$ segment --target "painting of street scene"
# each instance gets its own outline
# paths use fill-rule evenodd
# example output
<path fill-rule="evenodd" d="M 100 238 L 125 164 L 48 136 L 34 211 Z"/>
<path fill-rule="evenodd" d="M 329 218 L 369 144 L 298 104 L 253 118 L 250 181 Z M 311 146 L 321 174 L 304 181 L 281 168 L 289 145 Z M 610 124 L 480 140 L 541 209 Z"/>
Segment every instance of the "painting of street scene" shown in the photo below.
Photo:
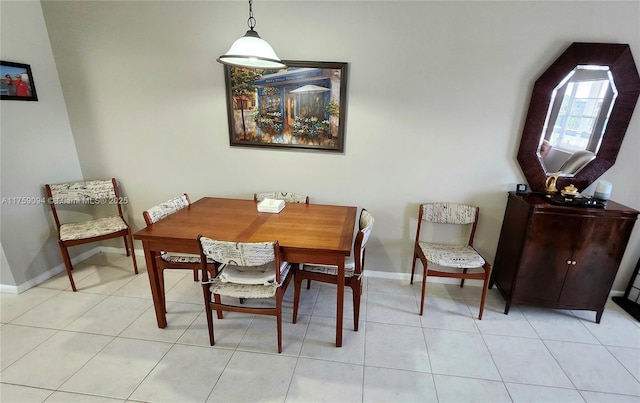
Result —
<path fill-rule="evenodd" d="M 344 126 L 346 110 L 346 73 L 347 63 L 286 61 L 287 69 L 277 71 L 250 69 L 233 66 L 225 66 L 225 74 L 230 141 L 231 146 L 280 147 L 311 149 L 342 152 L 344 144 Z"/>

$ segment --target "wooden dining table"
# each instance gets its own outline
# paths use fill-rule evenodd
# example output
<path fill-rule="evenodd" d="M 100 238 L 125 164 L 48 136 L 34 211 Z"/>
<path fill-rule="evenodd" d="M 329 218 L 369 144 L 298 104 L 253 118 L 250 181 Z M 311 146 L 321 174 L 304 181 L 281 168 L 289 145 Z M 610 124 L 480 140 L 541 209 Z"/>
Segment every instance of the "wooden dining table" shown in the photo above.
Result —
<path fill-rule="evenodd" d="M 281 249 L 282 259 L 292 263 L 309 263 L 333 265 L 338 267 L 336 324 L 336 347 L 342 347 L 342 335 L 344 292 L 344 264 L 351 251 L 357 208 L 349 206 L 287 203 L 284 209 L 279 213 L 257 212 L 257 201 L 251 200 L 205 197 L 187 207 L 135 233 L 133 238 L 142 241 L 158 327 L 163 328 L 167 327 L 166 311 L 161 293 L 164 288 L 160 286 L 156 257 L 161 251 L 199 254 L 197 235 L 203 235 L 213 239 L 240 242 L 253 242 L 278 241 Z"/>

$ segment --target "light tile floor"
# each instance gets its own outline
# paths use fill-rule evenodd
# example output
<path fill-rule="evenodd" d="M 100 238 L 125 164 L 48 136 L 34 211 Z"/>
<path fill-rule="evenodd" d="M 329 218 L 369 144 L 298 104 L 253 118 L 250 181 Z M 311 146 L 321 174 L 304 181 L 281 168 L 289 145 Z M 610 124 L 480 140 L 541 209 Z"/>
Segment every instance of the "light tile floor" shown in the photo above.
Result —
<path fill-rule="evenodd" d="M 298 324 L 291 324 L 293 286 L 286 291 L 283 354 L 276 354 L 275 318 L 231 313 L 215 324 L 217 346 L 209 347 L 200 286 L 189 271 L 167 271 L 166 278 L 168 327 L 157 329 L 146 271 L 134 276 L 129 259 L 122 255 L 100 253 L 77 265 L 74 272 L 79 291 L 73 294 L 64 274 L 19 295 L 1 294 L 0 402 L 441 402 L 640 402 L 640 324 L 610 301 L 600 324 L 594 324 L 594 312 L 552 310 L 514 305 L 509 315 L 503 315 L 504 302 L 496 290 L 490 290 L 483 321 L 476 320 L 480 288 L 429 283 L 424 317 L 418 316 L 419 285 L 370 277 L 366 279 L 359 333 L 354 332 L 351 298 L 346 296 L 344 340 L 343 348 L 335 348 L 335 293 L 332 285 L 313 283 L 311 290 L 303 290 Z"/>

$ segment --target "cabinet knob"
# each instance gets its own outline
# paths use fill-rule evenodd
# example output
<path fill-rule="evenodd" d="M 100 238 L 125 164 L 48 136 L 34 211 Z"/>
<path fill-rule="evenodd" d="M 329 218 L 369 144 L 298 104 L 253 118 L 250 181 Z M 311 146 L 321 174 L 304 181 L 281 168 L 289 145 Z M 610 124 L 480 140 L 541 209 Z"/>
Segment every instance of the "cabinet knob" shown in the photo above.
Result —
<path fill-rule="evenodd" d="M 573 264 L 572 263 L 572 261 L 571 260 L 567 260 L 566 264 L 567 263 L 569 265 Z"/>
<path fill-rule="evenodd" d="M 575 260 L 571 262 L 571 265 L 576 265 L 577 262 Z"/>

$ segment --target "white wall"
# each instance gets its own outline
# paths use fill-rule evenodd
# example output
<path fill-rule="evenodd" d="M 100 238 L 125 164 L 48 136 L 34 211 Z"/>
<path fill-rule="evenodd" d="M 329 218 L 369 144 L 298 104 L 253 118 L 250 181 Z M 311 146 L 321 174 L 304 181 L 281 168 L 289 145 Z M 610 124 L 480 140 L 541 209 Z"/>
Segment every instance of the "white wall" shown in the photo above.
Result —
<path fill-rule="evenodd" d="M 62 270 L 60 253 L 57 244 L 57 235 L 47 204 L 6 204 L 6 198 L 23 197 L 32 198 L 44 196 L 43 184 L 82 179 L 82 173 L 44 20 L 40 3 L 35 1 L 20 2 L 2 0 L 0 4 L 1 24 L 1 60 L 30 64 L 38 97 L 38 102 L 12 101 L 1 100 L 0 148 L 1 152 L 1 180 L 0 195 L 5 202 L 1 207 L 1 243 L 6 259 L 2 261 L 0 283 L 6 291 L 14 291 L 31 280 L 44 274 L 54 268 L 58 271 Z"/>
<path fill-rule="evenodd" d="M 5 255 L 4 248 L 0 242 L 0 266 L 2 270 L 1 274 L 2 284 L 15 284 L 15 281 L 11 272 L 10 267 Z"/>
<path fill-rule="evenodd" d="M 459 201 L 480 205 L 481 217 L 475 245 L 493 262 L 506 202 L 506 192 L 525 180 L 515 159 L 533 82 L 572 41 L 629 43 L 636 60 L 640 60 L 639 2 L 469 2 L 255 1 L 256 29 L 284 59 L 346 62 L 350 63 L 345 154 L 238 148 L 229 147 L 222 66 L 214 61 L 246 29 L 247 3 L 242 1 L 178 2 L 104 2 L 46 1 L 42 4 L 84 178 L 117 177 L 131 202 L 129 208 L 135 228 L 143 227 L 142 210 L 185 191 L 195 200 L 204 195 L 250 198 L 254 191 L 281 189 L 311 194 L 312 202 L 365 206 L 377 219 L 367 256 L 368 269 L 398 273 L 409 272 L 418 203 L 431 200 Z M 616 165 L 604 177 L 614 183 L 613 199 L 640 210 L 640 164 L 637 157 L 640 143 L 640 112 L 635 112 Z M 640 252 L 640 232 L 637 224 L 614 289 L 623 290 Z"/>

